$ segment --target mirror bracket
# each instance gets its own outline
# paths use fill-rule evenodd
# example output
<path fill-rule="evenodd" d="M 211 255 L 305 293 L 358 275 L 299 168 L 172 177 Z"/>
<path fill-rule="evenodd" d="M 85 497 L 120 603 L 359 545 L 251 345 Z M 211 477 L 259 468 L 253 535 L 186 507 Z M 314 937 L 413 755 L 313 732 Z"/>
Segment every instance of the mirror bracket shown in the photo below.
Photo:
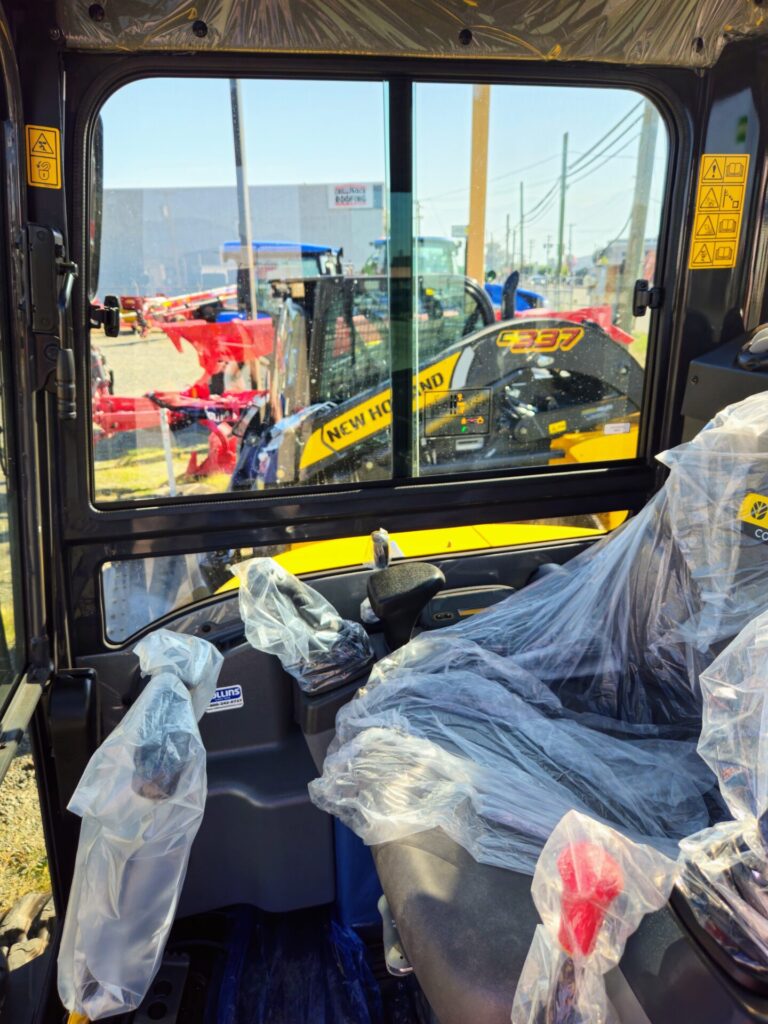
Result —
<path fill-rule="evenodd" d="M 120 307 L 118 297 L 107 294 L 104 299 L 103 305 L 89 304 L 89 319 L 91 329 L 104 328 L 104 332 L 107 337 L 118 337 L 120 328 Z"/>

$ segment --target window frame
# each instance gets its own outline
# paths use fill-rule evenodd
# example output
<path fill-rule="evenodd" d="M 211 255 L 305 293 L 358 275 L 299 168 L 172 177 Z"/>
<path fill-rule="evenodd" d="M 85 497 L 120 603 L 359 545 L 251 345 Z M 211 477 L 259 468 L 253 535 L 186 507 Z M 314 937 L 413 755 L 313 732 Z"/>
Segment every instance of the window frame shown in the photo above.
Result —
<path fill-rule="evenodd" d="M 651 453 L 674 442 L 674 427 L 663 414 L 669 375 L 663 372 L 680 342 L 675 316 L 684 299 L 672 286 L 683 245 L 694 142 L 691 125 L 700 85 L 690 70 L 489 61 L 282 56 L 270 57 L 220 54 L 104 56 L 71 52 L 64 55 L 68 81 L 68 144 L 64 151 L 73 187 L 70 193 L 73 257 L 87 265 L 87 151 L 96 116 L 108 96 L 129 82 L 151 77 L 237 77 L 388 81 L 390 101 L 408 99 L 408 110 L 388 119 L 390 203 L 405 192 L 400 235 L 412 239 L 412 84 L 418 81 L 567 86 L 631 89 L 654 102 L 667 131 L 668 157 L 657 252 L 657 278 L 669 299 L 651 316 L 638 453 L 633 460 L 577 466 L 539 467 L 412 478 L 398 465 L 389 481 L 282 488 L 278 491 L 223 493 L 197 498 L 161 498 L 140 502 L 94 503 L 88 356 L 87 273 L 81 273 L 74 298 L 74 333 L 78 375 L 78 421 L 62 425 L 61 443 L 68 470 L 62 479 L 63 537 L 68 550 L 68 572 L 74 596 L 90 594 L 100 561 L 151 554 L 169 554 L 229 546 L 253 546 L 346 536 L 374 529 L 383 517 L 389 529 L 415 529 L 486 522 L 641 508 L 660 481 Z M 393 346 L 393 392 L 401 395 L 399 415 L 393 402 L 393 453 L 409 451 L 413 420 L 410 404 L 410 327 L 407 341 Z M 408 389 L 394 386 L 395 375 L 408 380 Z M 410 315 L 409 287 L 401 300 Z"/>

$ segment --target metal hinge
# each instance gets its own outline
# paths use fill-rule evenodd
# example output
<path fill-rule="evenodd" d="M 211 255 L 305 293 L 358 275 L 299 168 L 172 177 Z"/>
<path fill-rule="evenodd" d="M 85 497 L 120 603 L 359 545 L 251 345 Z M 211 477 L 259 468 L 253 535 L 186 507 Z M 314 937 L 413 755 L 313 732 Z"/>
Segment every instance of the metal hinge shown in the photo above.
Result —
<path fill-rule="evenodd" d="M 50 640 L 46 634 L 30 638 L 29 651 L 30 665 L 28 675 L 31 682 L 43 684 L 49 680 L 53 672 L 53 664 L 51 655 Z"/>
<path fill-rule="evenodd" d="M 657 286 L 651 287 L 648 280 L 640 279 L 635 282 L 632 303 L 632 312 L 634 317 L 639 317 L 644 316 L 647 309 L 657 309 L 663 304 L 664 293 L 662 288 Z"/>

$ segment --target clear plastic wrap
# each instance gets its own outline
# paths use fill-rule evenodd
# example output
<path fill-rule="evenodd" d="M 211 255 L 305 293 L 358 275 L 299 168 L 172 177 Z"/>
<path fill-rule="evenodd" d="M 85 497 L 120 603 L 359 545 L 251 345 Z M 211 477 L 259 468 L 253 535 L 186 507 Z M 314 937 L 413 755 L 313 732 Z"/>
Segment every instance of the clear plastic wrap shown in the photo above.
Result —
<path fill-rule="evenodd" d="M 517 60 L 591 60 L 632 64 L 713 65 L 726 41 L 744 35 L 765 33 L 766 23 L 758 6 L 739 0 L 714 0 L 705 4 L 692 0 L 672 4 L 659 0 L 646 0 L 642 5 L 603 0 L 588 0 L 577 5 L 562 4 L 562 0 L 485 0 L 481 6 L 462 0 L 353 0 L 326 0 L 321 6 L 312 0 L 200 0 L 192 10 L 186 0 L 124 0 L 107 8 L 107 16 L 99 22 L 89 15 L 89 5 L 56 0 L 56 23 L 71 48 L 138 50 L 231 50 L 347 53 L 373 55 L 452 56 L 466 58 L 513 58 Z"/>
<path fill-rule="evenodd" d="M 572 807 L 615 826 L 635 839 L 675 855 L 677 841 L 725 814 L 712 774 L 695 752 L 701 721 L 700 673 L 747 622 L 768 606 L 768 547 L 743 517 L 744 500 L 768 480 L 768 395 L 757 395 L 723 411 L 691 441 L 659 456 L 671 470 L 666 484 L 638 516 L 564 566 L 489 609 L 453 627 L 420 636 L 376 665 L 364 690 L 337 715 L 337 732 L 320 778 L 309 786 L 315 803 L 338 816 L 368 843 L 378 843 L 439 826 L 482 862 L 532 873 L 540 848 L 562 815 Z"/>
<path fill-rule="evenodd" d="M 676 863 L 650 847 L 633 843 L 619 833 L 577 813 L 569 812 L 558 824 L 543 849 L 534 874 L 531 893 L 543 923 L 538 926 L 517 986 L 512 1011 L 512 1024 L 609 1024 L 618 1020 L 607 998 L 603 975 L 619 963 L 628 937 L 635 931 L 646 914 L 665 906 L 675 879 Z"/>
<path fill-rule="evenodd" d="M 768 614 L 763 614 L 749 624 L 701 676 L 704 704 L 699 753 L 717 775 L 721 793 L 734 819 L 705 830 L 681 842 L 682 868 L 680 886 L 702 928 L 739 965 L 768 978 Z"/>
<path fill-rule="evenodd" d="M 146 993 L 160 964 L 186 871 L 190 849 L 203 815 L 207 791 L 205 752 L 197 722 L 211 701 L 223 658 L 208 641 L 159 629 L 138 642 L 135 647 L 142 671 L 152 677 L 124 718 L 93 755 L 69 804 L 69 810 L 83 818 L 74 875 L 58 959 L 58 988 L 63 1005 L 93 1021 L 137 1008 Z"/>
<path fill-rule="evenodd" d="M 303 691 L 313 693 L 334 688 L 361 677 L 373 659 L 373 651 L 366 633 L 360 624 L 341 618 L 330 603 L 316 591 L 299 580 L 271 558 L 258 558 L 232 567 L 232 573 L 240 579 L 239 605 L 247 639 L 254 648 L 277 656 L 287 672 L 295 678 Z"/>

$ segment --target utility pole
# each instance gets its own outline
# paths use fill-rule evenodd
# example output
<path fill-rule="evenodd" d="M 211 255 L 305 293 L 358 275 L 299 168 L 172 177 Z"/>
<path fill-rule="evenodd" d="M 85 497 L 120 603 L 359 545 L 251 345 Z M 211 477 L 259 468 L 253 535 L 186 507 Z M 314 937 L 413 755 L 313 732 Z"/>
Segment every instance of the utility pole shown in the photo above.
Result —
<path fill-rule="evenodd" d="M 533 255 L 535 243 L 534 239 L 529 239 L 529 264 L 533 270 Z"/>
<path fill-rule="evenodd" d="M 512 230 L 512 239 L 510 260 L 507 266 L 508 271 L 511 271 L 512 267 L 512 260 L 516 259 L 517 245 L 517 229 L 515 226 Z"/>
<path fill-rule="evenodd" d="M 546 263 L 548 272 L 550 268 L 550 254 L 553 244 L 551 240 L 551 235 L 548 233 L 546 242 L 544 246 L 546 254 Z"/>
<path fill-rule="evenodd" d="M 556 280 L 560 281 L 562 274 L 564 250 L 565 205 L 567 182 L 567 161 L 569 132 L 563 134 L 560 192 L 557 256 Z"/>
<path fill-rule="evenodd" d="M 521 276 L 524 272 L 525 266 L 524 233 L 524 185 L 522 181 L 520 183 L 520 222 L 519 226 L 520 234 L 520 249 L 521 261 L 520 270 Z"/>
<path fill-rule="evenodd" d="M 467 275 L 482 283 L 484 279 L 484 256 L 487 180 L 490 97 L 490 84 L 475 84 L 473 88 L 471 161 L 470 172 L 470 212 L 467 242 Z"/>
<path fill-rule="evenodd" d="M 632 303 L 635 281 L 639 277 L 644 253 L 644 245 L 659 118 L 651 103 L 646 101 L 643 115 L 636 167 L 635 187 L 626 256 L 619 286 L 618 307 L 618 325 L 630 333 L 633 326 Z"/>
<path fill-rule="evenodd" d="M 230 79 L 230 88 L 233 134 L 237 190 L 239 235 L 241 248 L 239 268 L 247 271 L 248 282 L 245 300 L 247 315 L 252 319 L 256 319 L 257 311 L 250 202 L 242 117 L 242 102 L 240 80 Z M 237 300 L 242 301 L 240 295 Z"/>
<path fill-rule="evenodd" d="M 238 208 L 238 220 L 240 247 L 240 257 L 238 261 L 238 307 L 250 319 L 257 319 L 256 281 L 254 259 L 249 189 L 242 112 L 242 101 L 240 80 L 230 78 L 230 90 Z M 262 390 L 264 384 L 264 365 L 267 360 L 257 359 L 248 362 L 252 386 Z M 270 391 L 274 391 L 276 384 L 276 355 L 274 349 L 268 365 Z M 241 279 L 244 273 L 246 277 L 246 289 L 242 288 Z M 272 404 L 277 407 L 276 399 Z"/>
<path fill-rule="evenodd" d="M 509 268 L 510 260 L 510 214 L 507 212 L 506 219 L 505 246 L 505 267 Z"/>

